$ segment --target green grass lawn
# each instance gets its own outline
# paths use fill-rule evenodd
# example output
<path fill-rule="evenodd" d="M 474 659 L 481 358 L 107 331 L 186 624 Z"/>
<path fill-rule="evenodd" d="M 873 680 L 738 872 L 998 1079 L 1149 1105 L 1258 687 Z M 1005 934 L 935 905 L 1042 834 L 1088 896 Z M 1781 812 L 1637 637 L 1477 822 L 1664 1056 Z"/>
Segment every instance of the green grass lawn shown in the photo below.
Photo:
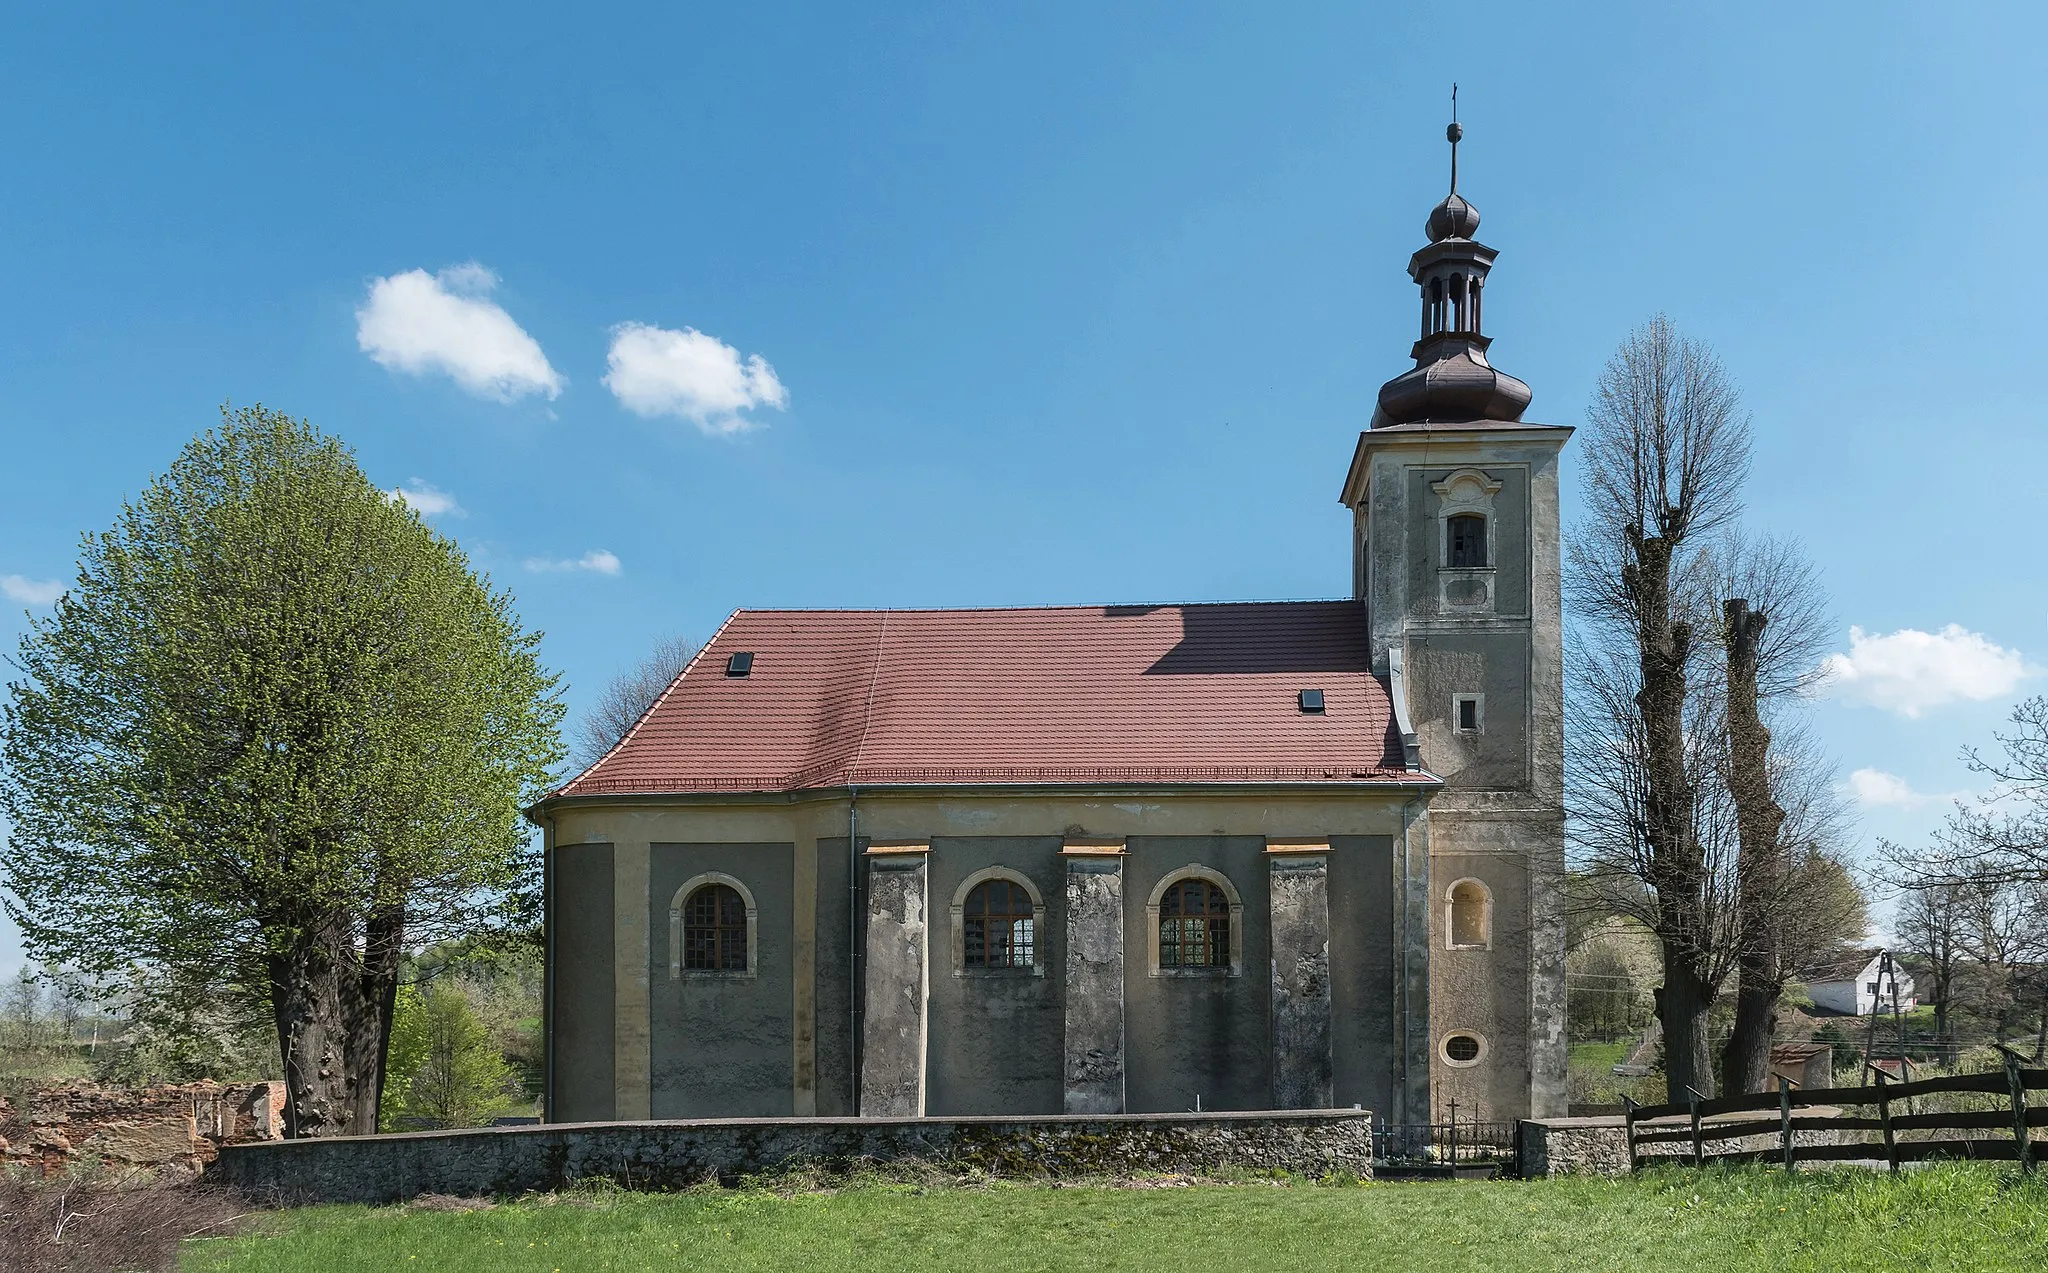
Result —
<path fill-rule="evenodd" d="M 431 1270 L 435 1273 L 674 1269 L 808 1273 L 814 1270 L 1290 1269 L 1547 1270 L 1974 1270 L 2039 1268 L 2048 1257 L 2048 1185 L 1982 1167 L 1945 1167 L 1894 1178 L 1872 1173 L 1660 1172 L 1634 1179 L 1339 1185 L 1246 1183 L 1144 1188 L 1024 1185 L 938 1187 L 871 1185 L 827 1191 L 718 1190 L 656 1196 L 601 1192 L 530 1198 L 465 1213 L 410 1208 L 323 1207 L 267 1215 L 258 1234 L 190 1244 L 187 1270 Z"/>
<path fill-rule="evenodd" d="M 1571 1045 L 1569 1052 L 1569 1063 L 1574 1066 L 1582 1066 L 1609 1072 L 1612 1066 L 1626 1061 L 1628 1053 L 1632 1045 L 1628 1040 L 1607 1042 L 1582 1042 Z"/>

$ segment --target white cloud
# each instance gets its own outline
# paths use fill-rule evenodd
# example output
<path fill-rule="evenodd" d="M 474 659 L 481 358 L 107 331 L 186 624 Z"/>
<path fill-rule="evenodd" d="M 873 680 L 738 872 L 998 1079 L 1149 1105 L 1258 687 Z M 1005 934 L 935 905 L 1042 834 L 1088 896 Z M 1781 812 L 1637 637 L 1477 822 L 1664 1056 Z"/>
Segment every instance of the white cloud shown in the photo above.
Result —
<path fill-rule="evenodd" d="M 1858 804 L 1868 808 L 1887 807 L 1910 810 L 1937 803 L 1946 803 L 1969 796 L 1969 792 L 1932 793 L 1919 791 L 1899 776 L 1878 769 L 1866 767 L 1855 770 L 1849 776 L 1846 787 Z"/>
<path fill-rule="evenodd" d="M 365 303 L 357 310 L 359 347 L 383 367 L 416 375 L 437 371 L 446 373 L 471 395 L 509 402 L 536 392 L 555 399 L 565 382 L 548 361 L 539 344 L 488 296 L 499 280 L 493 272 L 474 262 L 447 268 L 432 276 L 420 268 L 373 280 Z"/>
<path fill-rule="evenodd" d="M 1890 634 L 1872 635 L 1857 627 L 1850 628 L 1850 652 L 1831 654 L 1826 662 L 1834 690 L 1845 697 L 1916 719 L 1929 709 L 1959 700 L 1982 701 L 2009 696 L 2023 680 L 2039 672 L 2016 651 L 1998 645 L 1953 623 L 1936 633 L 1907 628 Z"/>
<path fill-rule="evenodd" d="M 756 408 L 786 409 L 789 395 L 770 364 L 757 353 L 742 360 L 739 350 L 691 327 L 677 331 L 629 321 L 613 328 L 604 384 L 626 408 L 646 418 L 669 415 L 692 421 L 708 435 L 731 436 L 759 426 L 760 422 L 744 414 Z"/>
<path fill-rule="evenodd" d="M 389 498 L 428 518 L 444 515 L 464 518 L 468 515 L 451 494 L 415 477 L 405 485 L 387 492 Z"/>
<path fill-rule="evenodd" d="M 4 595 L 8 600 L 28 606 L 41 607 L 52 605 L 68 588 L 62 581 L 35 581 L 16 574 L 0 576 L 0 595 Z"/>
<path fill-rule="evenodd" d="M 523 564 L 526 570 L 533 572 L 585 571 L 615 576 L 621 573 L 621 564 L 619 558 L 611 552 L 603 550 L 592 550 L 579 558 L 567 559 L 527 558 Z"/>

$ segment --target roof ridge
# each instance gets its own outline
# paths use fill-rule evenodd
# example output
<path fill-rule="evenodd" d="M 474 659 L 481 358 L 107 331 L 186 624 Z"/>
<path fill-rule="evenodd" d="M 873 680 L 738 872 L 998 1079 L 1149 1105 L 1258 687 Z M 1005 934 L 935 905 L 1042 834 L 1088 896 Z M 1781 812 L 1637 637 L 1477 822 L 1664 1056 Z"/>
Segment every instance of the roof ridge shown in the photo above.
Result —
<path fill-rule="evenodd" d="M 847 767 L 848 779 L 851 783 L 853 773 L 858 771 L 872 724 L 874 700 L 885 646 L 889 614 L 889 610 L 883 610 L 878 628 L 869 686 L 864 707 L 861 732 Z"/>
<path fill-rule="evenodd" d="M 1008 606 L 841 607 L 741 607 L 733 613 L 753 615 L 878 614 L 883 615 L 1001 613 L 1056 611 L 1094 611 L 1116 609 L 1167 609 L 1194 606 L 1244 606 L 1362 604 L 1354 597 L 1330 597 L 1326 598 L 1274 598 L 1143 602 L 1054 603 Z"/>

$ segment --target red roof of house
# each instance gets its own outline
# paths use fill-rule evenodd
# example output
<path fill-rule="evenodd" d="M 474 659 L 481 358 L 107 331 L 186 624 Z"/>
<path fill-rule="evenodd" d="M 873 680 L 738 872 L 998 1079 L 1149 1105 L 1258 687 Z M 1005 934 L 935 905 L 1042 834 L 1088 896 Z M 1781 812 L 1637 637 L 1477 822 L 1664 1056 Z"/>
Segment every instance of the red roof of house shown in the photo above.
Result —
<path fill-rule="evenodd" d="M 1053 784 L 1414 780 L 1404 768 L 1387 688 L 1371 674 L 1367 621 L 1357 602 L 1340 601 L 964 610 L 820 611 L 738 610 L 619 746 L 557 794 L 784 791 L 855 784 Z M 1327 709 L 1320 715 L 1300 710 L 1302 689 L 1323 690 Z M 742 652 L 754 655 L 748 676 L 727 676 L 728 658 Z"/>

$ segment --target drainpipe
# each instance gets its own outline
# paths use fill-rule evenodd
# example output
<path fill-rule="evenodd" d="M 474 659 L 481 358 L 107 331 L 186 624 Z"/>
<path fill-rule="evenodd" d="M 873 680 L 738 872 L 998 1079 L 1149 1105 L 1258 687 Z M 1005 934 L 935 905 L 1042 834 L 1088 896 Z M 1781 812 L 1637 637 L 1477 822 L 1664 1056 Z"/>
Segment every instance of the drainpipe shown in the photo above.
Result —
<path fill-rule="evenodd" d="M 860 1048 L 860 1013 L 862 993 L 860 970 L 861 941 L 858 860 L 857 810 L 858 788 L 849 783 L 848 835 L 849 845 L 849 959 L 848 963 L 849 989 L 848 1088 L 850 1113 L 857 1115 L 859 1110 Z"/>
<path fill-rule="evenodd" d="M 554 1087 L 556 1044 L 555 995 L 555 947 L 554 918 L 555 884 L 555 821 L 551 812 L 543 816 L 543 928 L 544 970 L 543 999 L 544 1041 L 542 1122 L 552 1122 L 556 1103 Z"/>
<path fill-rule="evenodd" d="M 1411 936 L 1410 923 L 1410 832 L 1416 800 L 1412 798 L 1403 803 L 1400 852 L 1400 877 L 1396 894 L 1400 917 L 1399 930 L 1401 947 L 1396 976 L 1398 1078 L 1394 1103 L 1400 1123 L 1405 1125 L 1411 1121 L 1408 1107 L 1411 1009 L 1409 997 Z"/>

